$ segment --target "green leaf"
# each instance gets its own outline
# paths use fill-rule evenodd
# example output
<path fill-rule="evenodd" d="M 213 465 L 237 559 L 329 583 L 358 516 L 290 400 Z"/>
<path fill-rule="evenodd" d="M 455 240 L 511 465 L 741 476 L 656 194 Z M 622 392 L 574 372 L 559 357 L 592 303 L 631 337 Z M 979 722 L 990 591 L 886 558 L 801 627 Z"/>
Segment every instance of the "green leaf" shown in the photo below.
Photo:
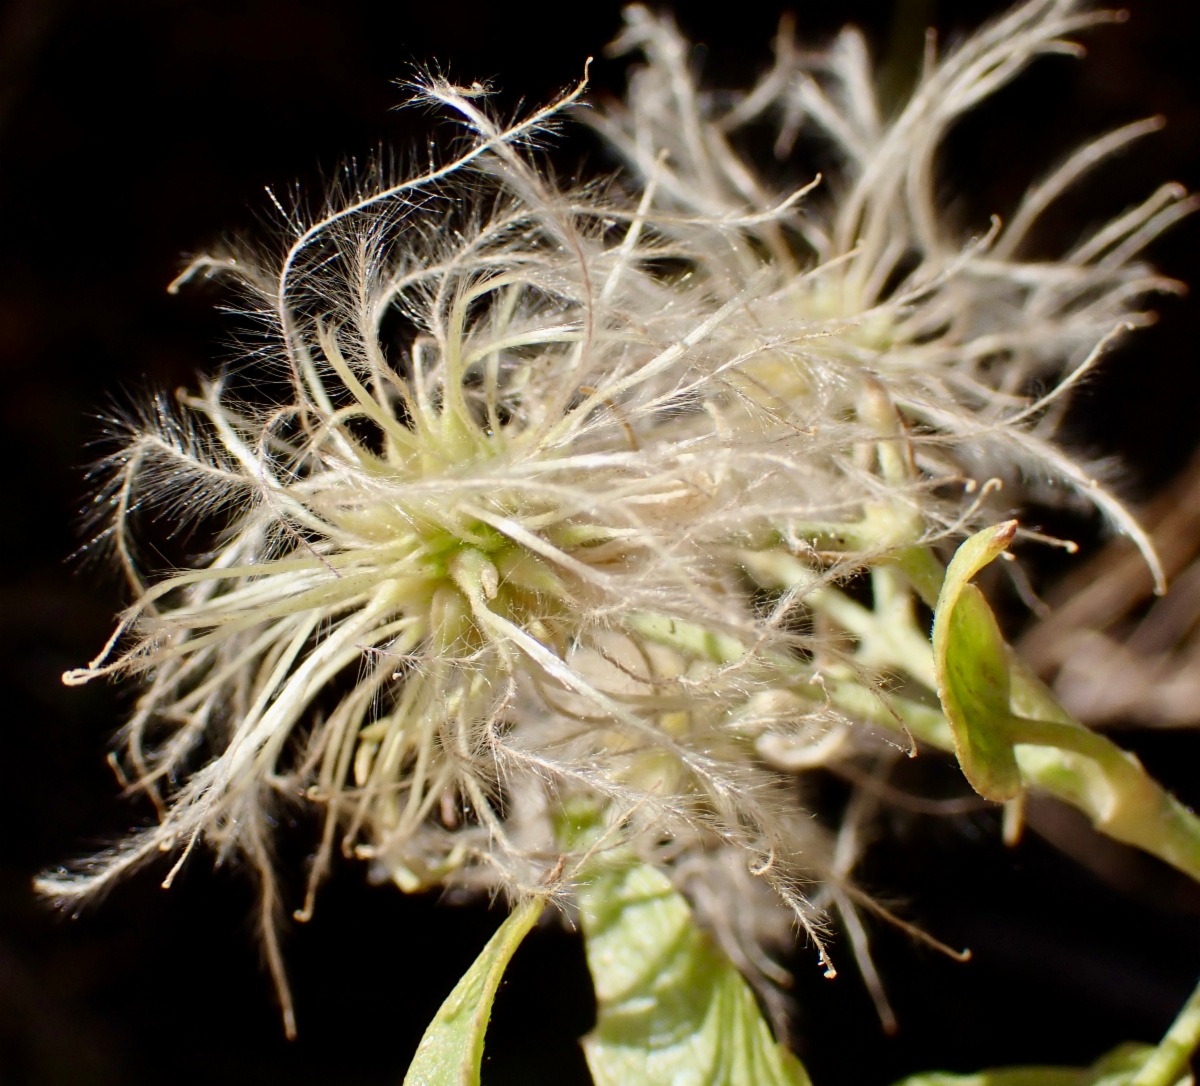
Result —
<path fill-rule="evenodd" d="M 991 800 L 1010 800 L 1023 786 L 1039 788 L 1085 812 L 1099 831 L 1117 840 L 1146 850 L 1200 881 L 1200 820 L 1149 776 L 1134 755 L 1075 721 L 1031 670 L 1005 644 L 985 598 L 968 580 L 1006 548 L 1016 528 L 1014 521 L 978 532 L 962 544 L 947 570 L 935 610 L 933 638 L 935 680 L 954 749 L 966 777 L 978 793 Z M 935 726 L 915 718 L 913 732 L 936 745 L 943 745 Z"/>
<path fill-rule="evenodd" d="M 1129 1086 L 1156 1051 L 1155 1046 L 1127 1042 L 1119 1046 L 1087 1068 L 1044 1066 L 1029 1066 L 992 1069 L 970 1074 L 957 1074 L 942 1072 L 929 1072 L 908 1076 L 894 1086 Z"/>
<path fill-rule="evenodd" d="M 1126 1042 L 1112 1050 L 1087 1068 L 1041 1067 L 1037 1066 L 994 1069 L 968 1074 L 937 1072 L 920 1073 L 901 1080 L 894 1086 L 1191 1086 L 1193 1080 L 1188 1067 L 1189 1061 L 1200 1042 L 1200 985 L 1189 998 L 1158 1046 Z"/>
<path fill-rule="evenodd" d="M 1187 1053 L 1181 1061 L 1171 1063 L 1169 1067 L 1159 1068 L 1166 1041 L 1158 1046 L 1129 1042 L 1120 1045 L 1086 1068 L 1035 1066 L 992 1069 L 970 1074 L 957 1074 L 942 1072 L 929 1072 L 912 1075 L 898 1082 L 894 1086 L 1143 1086 L 1147 1081 L 1163 1086 L 1190 1086 L 1192 1080 L 1186 1065 Z M 1168 1069 L 1170 1077 L 1162 1078 L 1154 1072 Z"/>
<path fill-rule="evenodd" d="M 811 1086 L 808 1076 L 798 1059 L 775 1041 L 747 983 L 705 932 L 698 927 L 685 900 L 656 868 L 641 864 L 604 866 L 579 888 L 579 907 L 598 1006 L 596 1028 L 583 1042 L 595 1086 Z"/>
<path fill-rule="evenodd" d="M 950 725 L 956 754 L 967 780 L 983 798 L 1000 801 L 1014 798 L 1021 790 L 1020 770 L 1005 725 L 1011 716 L 1008 650 L 988 603 L 981 592 L 968 581 L 1010 545 L 1017 523 L 1012 521 L 979 532 L 961 545 L 948 567 L 936 606 L 932 640 L 934 649 L 937 692 Z"/>
<path fill-rule="evenodd" d="M 536 898 L 515 909 L 497 931 L 442 1005 L 424 1034 L 404 1080 L 404 1086 L 478 1086 L 486 1031 L 493 1002 L 502 976 L 512 956 L 543 910 L 545 901 Z"/>

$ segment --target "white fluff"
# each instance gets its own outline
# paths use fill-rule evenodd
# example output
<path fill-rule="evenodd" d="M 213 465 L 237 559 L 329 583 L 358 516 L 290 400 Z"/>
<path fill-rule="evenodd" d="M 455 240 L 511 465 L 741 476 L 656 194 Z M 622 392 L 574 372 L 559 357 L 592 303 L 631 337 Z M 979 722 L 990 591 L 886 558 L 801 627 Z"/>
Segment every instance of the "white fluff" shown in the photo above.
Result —
<path fill-rule="evenodd" d="M 1086 169 L 1159 123 L 1132 125 L 1083 148 L 1031 191 L 1011 219 L 965 239 L 947 231 L 932 191 L 933 158 L 949 124 L 1042 53 L 1074 50 L 1065 36 L 1108 17 L 1072 0 L 1031 0 L 928 65 L 908 104 L 891 120 L 881 118 L 865 44 L 850 28 L 822 52 L 803 51 L 781 32 L 774 68 L 725 115 L 706 110 L 672 21 L 632 6 L 616 50 L 643 52 L 624 105 L 587 115 L 630 164 L 628 199 L 612 184 L 560 190 L 526 149 L 583 89 L 502 130 L 476 93 L 433 80 L 420 93 L 461 117 L 472 143 L 458 160 L 398 184 L 371 175 L 310 222 L 293 215 L 282 256 L 229 252 L 196 260 L 179 279 L 221 274 L 238 283 L 267 338 L 243 374 L 286 375 L 291 399 L 240 403 L 221 379 L 127 423 L 125 444 L 100 467 L 104 531 L 137 596 L 103 654 L 67 682 L 130 673 L 147 684 L 121 740 L 121 771 L 158 805 L 160 823 L 74 870 L 42 878 L 40 889 L 69 905 L 163 851 L 182 861 L 197 841 L 247 856 L 261 876 L 266 947 L 293 1028 L 275 930 L 270 817 L 283 803 L 317 804 L 326 818 L 302 919 L 336 849 L 368 859 L 407 891 L 438 884 L 566 895 L 582 860 L 559 827 L 578 803 L 606 812 L 609 844 L 626 841 L 679 872 L 748 973 L 770 974 L 757 927 L 731 915 L 741 884 L 768 884 L 818 942 L 821 922 L 800 889 L 821 880 L 860 937 L 850 880 L 861 834 L 827 841 L 775 767 L 800 771 L 879 749 L 878 726 L 892 724 L 880 680 L 928 681 L 927 645 L 912 619 L 911 592 L 887 561 L 987 519 L 975 481 L 1045 477 L 1080 491 L 1157 561 L 1138 525 L 1053 439 L 1065 397 L 1117 335 L 1150 320 L 1141 299 L 1176 287 L 1137 259 L 1142 246 L 1195 204 L 1169 185 L 1053 263 L 1020 259 L 1030 225 Z M 843 171 L 797 193 L 771 193 L 730 145 L 730 132 L 775 117 L 783 153 L 806 126 L 834 143 Z M 129 535 L 135 509 L 225 525 L 220 544 L 200 567 L 145 586 Z M 840 594 L 837 580 L 874 569 L 874 613 Z M 389 361 L 383 318 L 398 309 L 407 329 L 399 362 Z"/>

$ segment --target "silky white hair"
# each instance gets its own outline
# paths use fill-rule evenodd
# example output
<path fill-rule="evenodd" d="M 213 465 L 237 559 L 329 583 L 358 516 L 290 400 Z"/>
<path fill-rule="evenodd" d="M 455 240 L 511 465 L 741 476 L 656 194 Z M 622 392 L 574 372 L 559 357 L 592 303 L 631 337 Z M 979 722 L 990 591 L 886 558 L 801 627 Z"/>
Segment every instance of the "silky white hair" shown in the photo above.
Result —
<path fill-rule="evenodd" d="M 120 447 L 96 469 L 102 532 L 136 595 L 103 652 L 66 682 L 133 674 L 146 683 L 113 761 L 125 783 L 154 801 L 159 821 L 83 864 L 42 877 L 39 888 L 71 908 L 160 852 L 176 855 L 166 886 L 198 841 L 247 857 L 262 881 L 261 927 L 290 1033 L 294 1026 L 276 931 L 280 904 L 270 840 L 280 805 L 313 804 L 325 819 L 301 920 L 338 846 L 408 891 L 438 885 L 568 897 L 572 879 L 597 848 L 623 844 L 672 869 L 749 976 L 778 976 L 760 945 L 773 921 L 749 924 L 735 909 L 765 885 L 821 947 L 823 924 L 804 887 L 843 914 L 878 1000 L 851 878 L 864 838 L 858 820 L 835 839 L 812 820 L 787 776 L 864 754 L 887 761 L 876 697 L 886 675 L 853 646 L 856 630 L 835 584 L 869 567 L 883 597 L 892 558 L 986 522 L 988 479 L 1047 478 L 1079 493 L 1158 562 L 1136 521 L 1054 437 L 1066 400 L 1117 337 L 1151 319 L 1142 300 L 1178 288 L 1139 259 L 1144 246 L 1196 203 L 1169 184 L 1053 261 L 1021 259 L 1022 245 L 1039 216 L 1093 165 L 1161 124 L 1153 117 L 1087 144 L 1031 189 L 1010 219 L 961 238 L 946 227 L 932 187 L 936 152 L 950 124 L 1042 53 L 1076 51 L 1068 35 L 1115 17 L 1073 0 L 1029 0 L 939 58 L 931 50 L 913 95 L 890 120 L 881 115 L 865 44 L 852 28 L 818 52 L 798 48 L 784 24 L 770 72 L 723 114 L 700 91 L 673 21 L 632 5 L 614 51 L 642 53 L 625 102 L 581 113 L 628 163 L 622 179 L 570 189 L 552 182 L 530 148 L 581 99 L 583 85 L 507 128 L 488 113 L 480 90 L 429 79 L 417 96 L 461 119 L 469 142 L 460 156 L 409 180 L 372 171 L 332 195 L 319 216 L 285 213 L 288 237 L 265 256 L 234 248 L 194 260 L 175 283 L 216 275 L 235 282 L 264 339 L 237 372 L 119 423 Z M 741 126 L 775 122 L 782 155 L 807 127 L 836 149 L 839 175 L 774 194 L 729 140 Z M 219 529 L 219 542 L 196 566 L 146 584 L 131 539 L 137 511 L 178 523 L 193 519 Z M 866 694 L 854 711 L 825 682 L 836 670 Z M 580 818 L 600 818 L 600 842 L 569 831 Z"/>

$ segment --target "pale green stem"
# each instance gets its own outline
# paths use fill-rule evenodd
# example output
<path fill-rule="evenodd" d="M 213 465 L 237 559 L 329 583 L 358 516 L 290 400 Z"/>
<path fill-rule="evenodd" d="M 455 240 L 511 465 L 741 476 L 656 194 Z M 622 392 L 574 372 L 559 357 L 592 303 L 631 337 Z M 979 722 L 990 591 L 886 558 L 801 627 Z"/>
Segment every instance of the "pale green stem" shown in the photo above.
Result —
<path fill-rule="evenodd" d="M 1172 1086 L 1187 1074 L 1189 1061 L 1200 1042 L 1200 985 L 1193 992 L 1163 1039 L 1128 1086 Z"/>
<path fill-rule="evenodd" d="M 1012 653 L 1010 667 L 1012 717 L 1001 724 L 1008 729 L 1023 784 L 1046 792 L 1086 813 L 1101 833 L 1145 850 L 1200 881 L 1200 820 L 1155 782 L 1132 754 L 1074 721 L 1045 685 Z M 827 614 L 860 640 L 859 662 L 872 668 L 901 670 L 934 692 L 932 648 L 915 624 L 912 613 L 893 582 L 878 584 L 880 613 L 868 610 L 831 587 L 813 587 L 804 601 Z M 865 687 L 842 669 L 827 669 L 823 687 L 834 707 L 857 719 L 897 731 L 942 750 L 954 752 L 951 729 L 943 714 L 930 706 Z M 748 654 L 745 645 L 734 637 L 659 615 L 643 613 L 631 617 L 631 627 L 649 639 L 721 666 L 737 665 Z M 784 550 L 743 555 L 744 566 L 760 580 L 787 588 L 802 588 L 815 579 L 811 570 Z M 942 575 L 941 565 L 929 550 L 912 548 L 896 563 L 925 598 Z M 808 697 L 820 696 L 801 665 L 777 652 L 762 654 L 761 665 L 777 673 L 784 684 Z"/>

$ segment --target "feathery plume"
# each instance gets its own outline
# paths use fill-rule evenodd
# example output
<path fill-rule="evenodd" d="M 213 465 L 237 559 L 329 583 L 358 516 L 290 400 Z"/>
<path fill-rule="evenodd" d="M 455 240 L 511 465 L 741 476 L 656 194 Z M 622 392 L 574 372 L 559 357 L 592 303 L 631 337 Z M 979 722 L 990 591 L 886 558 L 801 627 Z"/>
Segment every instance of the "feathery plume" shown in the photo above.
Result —
<path fill-rule="evenodd" d="M 418 96 L 460 119 L 469 139 L 460 157 L 403 182 L 370 175 L 312 219 L 285 212 L 289 238 L 273 259 L 233 250 L 194 260 L 175 283 L 216 275 L 234 281 L 266 339 L 247 365 L 130 421 L 122 446 L 97 468 L 103 531 L 136 596 L 102 653 L 67 683 L 128 674 L 145 682 L 115 761 L 123 780 L 154 802 L 160 820 L 88 862 L 43 877 L 39 888 L 71 908 L 154 856 L 172 854 L 167 886 L 198 842 L 248 859 L 262 881 L 261 927 L 290 1033 L 294 1026 L 276 931 L 282 901 L 271 863 L 273 812 L 300 803 L 320 809 L 325 823 L 298 919 L 306 919 L 337 849 L 411 892 L 437 885 L 569 898 L 572 880 L 595 847 L 563 830 L 581 802 L 605 818 L 604 848 L 619 841 L 673 870 L 748 976 L 780 980 L 761 946 L 782 912 L 763 905 L 740 917 L 734 904 L 768 887 L 820 949 L 824 922 L 804 888 L 841 913 L 886 1022 L 887 1011 L 855 910 L 876 907 L 852 885 L 866 808 L 831 838 L 808 817 L 787 774 L 829 765 L 889 765 L 897 726 L 919 737 L 938 726 L 929 642 L 914 617 L 908 557 L 987 521 L 991 478 L 1052 480 L 1081 493 L 1136 542 L 1161 581 L 1154 550 L 1134 520 L 1053 438 L 1066 398 L 1119 336 L 1151 319 L 1141 300 L 1178 287 L 1137 259 L 1147 242 L 1196 205 L 1170 184 L 1052 262 L 1020 258 L 1035 220 L 1090 167 L 1162 123 L 1141 121 L 1086 145 L 1030 191 L 1011 219 L 964 240 L 947 230 L 932 190 L 934 156 L 950 124 L 1042 53 L 1076 51 L 1068 35 L 1115 17 L 1072 0 L 1031 0 L 926 66 L 910 99 L 890 120 L 882 117 L 862 36 L 848 28 L 825 51 L 802 51 L 783 24 L 771 72 L 723 114 L 698 89 L 674 23 L 635 4 L 613 51 L 643 53 L 625 101 L 584 115 L 627 161 L 631 193 L 612 183 L 565 189 L 551 182 L 530 151 L 585 87 L 505 128 L 487 111 L 483 91 L 429 79 Z M 731 132 L 774 117 L 782 155 L 808 127 L 838 151 L 839 174 L 778 195 L 732 147 Z M 202 562 L 149 584 L 139 569 L 131 532 L 135 512 L 219 526 L 220 540 Z M 874 610 L 841 593 L 837 583 L 870 569 Z M 906 701 L 887 694 L 885 681 L 926 688 Z"/>

